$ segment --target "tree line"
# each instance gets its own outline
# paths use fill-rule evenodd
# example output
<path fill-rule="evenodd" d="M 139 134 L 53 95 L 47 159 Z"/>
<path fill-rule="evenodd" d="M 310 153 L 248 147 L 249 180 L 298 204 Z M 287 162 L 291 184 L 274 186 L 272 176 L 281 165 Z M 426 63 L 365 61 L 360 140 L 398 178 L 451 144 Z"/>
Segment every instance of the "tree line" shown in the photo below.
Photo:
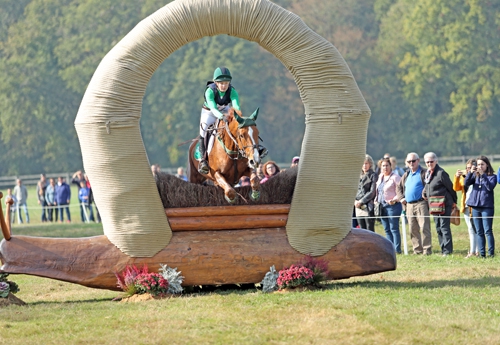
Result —
<path fill-rule="evenodd" d="M 277 4 L 299 15 L 309 27 L 333 43 L 347 62 L 372 111 L 368 133 L 367 152 L 377 158 L 387 151 L 401 158 L 409 151 L 433 151 L 440 155 L 466 155 L 499 152 L 500 68 L 500 2 L 487 0 L 351 0 L 275 0 Z M 37 173 L 44 171 L 72 171 L 81 168 L 81 152 L 73 123 L 82 97 L 95 69 L 107 52 L 141 20 L 169 2 L 156 0 L 0 0 L 0 175 Z M 221 34 L 189 43 L 167 58 L 154 74 L 144 96 L 141 129 L 149 160 L 164 167 L 186 165 L 188 145 L 180 145 L 198 134 L 199 116 L 205 85 L 218 65 L 227 66 L 233 73 L 233 84 L 239 91 L 244 114 L 250 114 L 257 106 L 261 109 L 258 126 L 271 159 L 285 163 L 300 152 L 304 128 L 304 108 L 292 76 L 280 62 L 256 43 Z"/>

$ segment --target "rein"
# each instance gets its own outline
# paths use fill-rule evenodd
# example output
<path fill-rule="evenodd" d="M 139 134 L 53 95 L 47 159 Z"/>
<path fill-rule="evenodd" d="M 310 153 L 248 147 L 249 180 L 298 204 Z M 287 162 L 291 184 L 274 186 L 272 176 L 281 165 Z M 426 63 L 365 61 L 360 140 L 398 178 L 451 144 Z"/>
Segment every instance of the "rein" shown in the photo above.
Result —
<path fill-rule="evenodd" d="M 224 123 L 224 127 L 218 127 L 215 129 L 217 134 L 217 138 L 219 142 L 223 147 L 226 153 L 230 159 L 235 160 L 241 159 L 244 158 L 248 158 L 245 153 L 244 148 L 240 148 L 238 143 L 230 131 L 227 123 Z M 219 130 L 221 129 L 224 128 L 229 137 L 234 143 L 236 147 L 237 151 L 229 150 L 224 143 L 222 138 L 220 136 Z M 234 159 L 231 155 L 237 155 Z"/>

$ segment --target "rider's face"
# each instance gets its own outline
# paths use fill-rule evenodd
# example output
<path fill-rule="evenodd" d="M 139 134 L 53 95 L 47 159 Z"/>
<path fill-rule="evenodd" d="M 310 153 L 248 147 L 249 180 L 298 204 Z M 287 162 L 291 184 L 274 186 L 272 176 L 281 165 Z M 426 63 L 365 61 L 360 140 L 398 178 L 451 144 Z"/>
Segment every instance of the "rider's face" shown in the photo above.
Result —
<path fill-rule="evenodd" d="M 228 81 L 215 81 L 215 83 L 219 91 L 224 92 L 226 92 L 229 86 L 230 82 Z"/>

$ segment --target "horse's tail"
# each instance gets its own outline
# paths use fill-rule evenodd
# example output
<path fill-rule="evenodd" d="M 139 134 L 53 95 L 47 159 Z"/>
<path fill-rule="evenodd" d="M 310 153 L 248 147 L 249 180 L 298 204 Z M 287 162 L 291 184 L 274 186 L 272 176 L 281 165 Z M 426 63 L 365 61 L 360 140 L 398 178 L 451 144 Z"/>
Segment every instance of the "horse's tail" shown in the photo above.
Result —
<path fill-rule="evenodd" d="M 189 182 L 194 183 L 201 183 L 205 180 L 204 176 L 199 173 L 198 170 L 197 166 L 197 162 L 194 157 L 194 151 L 196 148 L 197 140 L 193 138 L 192 142 L 189 147 L 188 152 L 188 163 L 187 167 L 186 172 L 188 179 Z"/>

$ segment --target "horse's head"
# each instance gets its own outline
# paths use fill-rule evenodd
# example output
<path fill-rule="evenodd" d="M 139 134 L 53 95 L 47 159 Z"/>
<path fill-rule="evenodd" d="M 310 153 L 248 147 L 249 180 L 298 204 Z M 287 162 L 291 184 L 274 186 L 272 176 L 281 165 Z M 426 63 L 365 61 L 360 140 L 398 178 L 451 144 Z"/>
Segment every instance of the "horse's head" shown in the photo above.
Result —
<path fill-rule="evenodd" d="M 255 169 L 259 166 L 261 162 L 261 158 L 259 152 L 259 132 L 256 125 L 256 120 L 258 115 L 259 109 L 257 108 L 255 112 L 250 116 L 246 118 L 238 115 L 236 111 L 233 112 L 233 116 L 237 123 L 236 135 L 235 138 L 238 142 L 238 146 L 244 151 L 245 155 L 248 160 L 248 164 L 250 168 Z"/>

